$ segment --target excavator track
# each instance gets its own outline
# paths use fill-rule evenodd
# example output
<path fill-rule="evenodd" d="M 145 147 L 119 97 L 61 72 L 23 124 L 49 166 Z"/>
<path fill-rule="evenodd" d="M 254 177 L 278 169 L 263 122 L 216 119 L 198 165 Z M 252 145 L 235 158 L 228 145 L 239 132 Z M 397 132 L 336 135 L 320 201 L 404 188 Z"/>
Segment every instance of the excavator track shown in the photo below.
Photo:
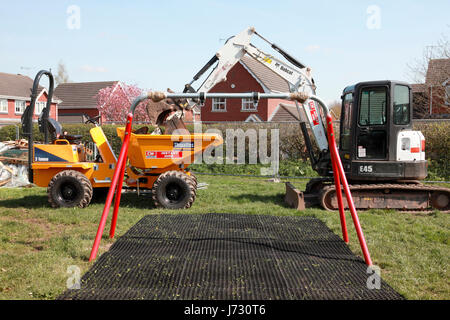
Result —
<path fill-rule="evenodd" d="M 419 183 L 384 183 L 379 184 L 359 184 L 349 185 L 352 196 L 356 209 L 392 209 L 414 213 L 422 213 L 431 212 L 434 210 L 438 210 L 444 213 L 450 213 L 450 189 L 442 187 L 437 187 L 426 185 Z M 318 196 L 320 205 L 327 210 L 333 211 L 338 209 L 338 204 L 334 185 L 324 185 Z M 343 191 L 342 190 L 344 205 L 348 209 L 348 205 Z"/>

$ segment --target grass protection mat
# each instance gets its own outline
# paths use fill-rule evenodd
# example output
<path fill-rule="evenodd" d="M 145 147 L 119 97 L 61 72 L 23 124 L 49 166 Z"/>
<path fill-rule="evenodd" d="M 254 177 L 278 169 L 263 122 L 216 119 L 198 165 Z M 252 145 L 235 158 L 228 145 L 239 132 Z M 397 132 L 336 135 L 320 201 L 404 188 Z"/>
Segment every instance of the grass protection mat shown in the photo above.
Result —
<path fill-rule="evenodd" d="M 109 251 L 101 255 L 80 281 L 80 289 L 67 290 L 58 299 L 146 299 L 169 300 L 244 300 L 355 299 L 404 299 L 382 280 L 379 288 L 369 289 L 367 284 L 370 275 L 363 260 L 352 253 L 346 244 L 321 221 L 311 217 L 281 217 L 262 215 L 212 214 L 178 214 L 148 215 L 142 219 L 112 245 Z"/>

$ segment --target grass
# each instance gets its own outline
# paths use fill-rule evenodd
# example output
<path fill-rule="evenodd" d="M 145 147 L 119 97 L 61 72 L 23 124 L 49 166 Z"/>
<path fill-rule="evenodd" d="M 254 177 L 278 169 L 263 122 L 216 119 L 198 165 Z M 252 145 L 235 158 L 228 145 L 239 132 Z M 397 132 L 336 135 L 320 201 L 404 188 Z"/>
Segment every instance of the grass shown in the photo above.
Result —
<path fill-rule="evenodd" d="M 66 283 L 69 276 L 68 267 L 74 265 L 79 267 L 82 275 L 92 265 L 88 259 L 104 203 L 95 202 L 85 209 L 51 209 L 47 203 L 46 190 L 42 188 L 9 189 L 1 188 L 0 193 L 0 299 L 54 299 L 66 289 Z M 373 262 L 381 268 L 381 276 L 395 289 L 409 299 L 450 299 L 449 273 L 447 267 L 449 263 L 450 215 L 437 212 L 426 214 L 401 213 L 387 210 L 370 210 L 359 214 Z M 255 178 L 199 176 L 199 181 L 209 183 L 208 189 L 198 191 L 198 197 L 192 208 L 185 211 L 173 211 L 153 208 L 150 198 L 133 194 L 123 194 L 116 234 L 118 238 L 145 215 L 165 213 L 178 214 L 194 213 L 199 214 L 213 212 L 278 215 L 283 216 L 314 216 L 322 220 L 337 234 L 341 234 L 338 214 L 318 209 L 308 209 L 302 212 L 285 207 L 283 203 L 284 184 L 267 182 L 260 178 Z M 350 247 L 357 255 L 362 256 L 350 215 L 346 214 L 350 235 Z M 106 252 L 114 240 L 109 240 L 107 226 L 98 255 Z M 299 189 L 304 189 L 306 180 L 297 180 L 295 184 Z"/>

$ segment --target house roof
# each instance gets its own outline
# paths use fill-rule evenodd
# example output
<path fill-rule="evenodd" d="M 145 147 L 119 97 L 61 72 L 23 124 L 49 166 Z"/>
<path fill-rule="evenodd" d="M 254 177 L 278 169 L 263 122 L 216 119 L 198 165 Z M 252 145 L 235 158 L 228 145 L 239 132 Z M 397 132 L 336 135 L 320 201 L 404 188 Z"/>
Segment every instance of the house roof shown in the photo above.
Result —
<path fill-rule="evenodd" d="M 82 108 L 91 109 L 97 108 L 97 95 L 99 90 L 116 85 L 119 81 L 105 81 L 103 82 L 91 82 L 69 83 L 65 83 L 58 85 L 54 93 L 64 101 L 58 106 L 61 109 Z"/>
<path fill-rule="evenodd" d="M 251 74 L 265 86 L 269 91 L 278 92 L 289 92 L 289 86 L 286 80 L 285 80 L 273 71 L 259 62 L 247 55 L 244 55 L 240 61 L 249 70 Z"/>
<path fill-rule="evenodd" d="M 426 84 L 441 85 L 450 78 L 450 59 L 433 59 L 429 61 L 426 77 Z"/>
<path fill-rule="evenodd" d="M 274 122 L 284 122 L 299 121 L 299 117 L 297 109 L 295 105 L 291 105 L 282 103 L 277 106 L 277 107 L 272 114 L 269 119 L 269 121 Z"/>
<path fill-rule="evenodd" d="M 4 73 L 0 72 L 0 96 L 16 98 L 21 98 L 27 100 L 31 100 L 31 94 L 34 80 L 27 76 L 19 74 L 14 74 Z M 39 85 L 38 90 L 38 94 L 40 94 L 45 90 L 46 93 L 47 89 Z M 55 94 L 53 98 L 53 102 L 59 102 Z"/>

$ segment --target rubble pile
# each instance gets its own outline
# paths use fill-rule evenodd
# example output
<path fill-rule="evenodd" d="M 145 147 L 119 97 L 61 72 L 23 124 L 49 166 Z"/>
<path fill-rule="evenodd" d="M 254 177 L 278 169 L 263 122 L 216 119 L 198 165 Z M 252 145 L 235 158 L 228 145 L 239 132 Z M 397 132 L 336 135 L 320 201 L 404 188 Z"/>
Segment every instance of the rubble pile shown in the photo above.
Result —
<path fill-rule="evenodd" d="M 26 140 L 23 139 L 15 141 L 8 141 L 0 142 L 0 187 L 21 187 L 30 185 L 27 174 L 28 174 L 28 144 Z"/>

